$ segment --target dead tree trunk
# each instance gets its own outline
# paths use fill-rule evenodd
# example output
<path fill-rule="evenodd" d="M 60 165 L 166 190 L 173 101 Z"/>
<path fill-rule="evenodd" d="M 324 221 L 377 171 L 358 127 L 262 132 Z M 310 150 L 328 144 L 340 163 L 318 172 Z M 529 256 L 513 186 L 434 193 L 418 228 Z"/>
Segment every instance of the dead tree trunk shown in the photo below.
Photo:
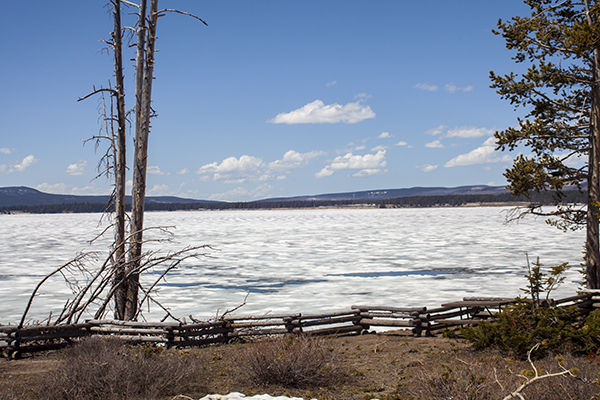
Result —
<path fill-rule="evenodd" d="M 117 121 L 118 127 L 116 144 L 114 152 L 115 200 L 115 249 L 113 265 L 114 270 L 113 285 L 122 285 L 126 274 L 125 233 L 125 195 L 126 173 L 126 123 L 123 67 L 122 60 L 122 36 L 120 0 L 112 0 L 114 20 L 113 42 L 115 74 L 116 82 L 115 95 L 117 103 Z M 126 293 L 122 290 L 116 290 L 115 295 L 115 319 L 124 319 Z"/>
<path fill-rule="evenodd" d="M 132 203 L 131 239 L 129 249 L 129 260 L 128 265 L 129 277 L 126 282 L 127 294 L 124 319 L 128 320 L 133 319 L 137 315 L 139 282 L 139 270 L 142 254 L 145 197 L 146 183 L 148 137 L 150 128 L 151 96 L 153 76 L 155 42 L 156 36 L 156 26 L 158 15 L 158 0 L 151 0 L 148 15 L 148 28 L 144 29 L 146 1 L 142 0 L 140 7 L 140 16 L 138 28 L 138 50 L 136 68 L 136 134 L 134 147 Z M 147 30 L 145 47 L 140 34 L 143 30 Z"/>

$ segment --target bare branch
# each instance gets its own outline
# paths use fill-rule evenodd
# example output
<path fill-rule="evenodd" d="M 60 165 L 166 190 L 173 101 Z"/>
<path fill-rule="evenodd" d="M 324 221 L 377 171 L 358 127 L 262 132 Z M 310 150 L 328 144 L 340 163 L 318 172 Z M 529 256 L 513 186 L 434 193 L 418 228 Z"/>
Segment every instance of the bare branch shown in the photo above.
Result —
<path fill-rule="evenodd" d="M 116 96 L 118 94 L 116 90 L 109 88 L 103 88 L 97 89 L 93 88 L 95 89 L 90 93 L 83 97 L 77 99 L 78 102 L 86 99 L 96 94 L 103 92 L 108 92 L 112 95 Z"/>
<path fill-rule="evenodd" d="M 208 24 L 203 20 L 197 16 L 193 14 L 186 12 L 174 9 L 164 9 L 157 12 L 158 16 L 162 16 L 160 14 L 167 12 L 177 13 L 180 14 L 189 16 L 198 20 L 204 24 L 206 26 L 208 26 Z"/>

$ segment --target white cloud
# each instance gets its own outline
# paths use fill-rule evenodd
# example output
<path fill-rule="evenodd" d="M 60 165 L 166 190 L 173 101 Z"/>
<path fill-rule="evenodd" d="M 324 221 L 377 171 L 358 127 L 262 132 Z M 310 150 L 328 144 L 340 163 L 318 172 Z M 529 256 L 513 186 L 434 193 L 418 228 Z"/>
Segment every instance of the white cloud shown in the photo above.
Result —
<path fill-rule="evenodd" d="M 388 133 L 390 132 L 383 132 L 377 137 L 380 139 L 393 137 Z"/>
<path fill-rule="evenodd" d="M 8 166 L 4 165 L 0 165 L 0 173 L 4 173 L 8 174 L 18 172 L 23 172 L 25 169 L 34 164 L 38 161 L 33 155 L 26 156 L 21 162 L 15 162 Z"/>
<path fill-rule="evenodd" d="M 154 196 L 169 195 L 171 192 L 169 186 L 165 184 L 160 185 L 156 184 L 151 188 L 152 189 L 147 190 L 147 195 Z"/>
<path fill-rule="evenodd" d="M 329 87 L 333 86 L 338 82 L 336 80 L 326 83 L 326 86 Z"/>
<path fill-rule="evenodd" d="M 240 187 L 231 190 L 224 193 L 216 193 L 212 194 L 207 198 L 210 200 L 226 200 L 233 201 L 240 200 L 248 198 L 262 198 L 266 197 L 269 192 L 273 189 L 270 185 L 266 184 L 262 184 L 253 190 L 248 190 L 244 188 Z"/>
<path fill-rule="evenodd" d="M 438 165 L 435 165 L 426 164 L 422 165 L 416 166 L 416 168 L 422 170 L 420 171 L 426 172 L 426 173 L 435 171 L 438 167 Z"/>
<path fill-rule="evenodd" d="M 367 176 L 385 172 L 383 169 L 387 164 L 385 156 L 386 150 L 380 150 L 375 154 L 367 154 L 363 156 L 347 153 L 346 155 L 337 157 L 327 166 L 317 173 L 315 175 L 316 178 L 320 178 L 332 175 L 334 172 L 344 170 L 360 170 L 352 176 Z"/>
<path fill-rule="evenodd" d="M 8 148 L 0 148 L 0 153 L 5 154 L 11 154 L 12 151 Z"/>
<path fill-rule="evenodd" d="M 280 123 L 289 124 L 314 123 L 337 123 L 341 122 L 348 123 L 354 123 L 362 121 L 366 119 L 375 118 L 375 114 L 369 106 L 361 104 L 362 100 L 352 102 L 342 106 L 336 103 L 330 105 L 326 105 L 320 100 L 316 100 L 296 110 L 286 113 L 281 113 L 266 122 L 280 124 Z"/>
<path fill-rule="evenodd" d="M 189 169 L 186 167 L 181 170 L 177 171 L 176 174 L 181 175 L 189 173 Z"/>
<path fill-rule="evenodd" d="M 436 91 L 439 89 L 438 86 L 426 84 L 427 83 L 421 83 L 417 84 L 413 87 L 415 88 L 427 91 Z"/>
<path fill-rule="evenodd" d="M 153 175 L 165 175 L 165 173 L 161 171 L 159 167 L 157 166 L 148 166 L 147 169 L 147 173 Z"/>
<path fill-rule="evenodd" d="M 380 175 L 384 173 L 385 172 L 380 169 L 364 169 L 351 175 L 353 177 L 366 177 L 376 175 Z"/>
<path fill-rule="evenodd" d="M 466 166 L 467 165 L 482 164 L 500 162 L 509 162 L 513 159 L 508 155 L 500 155 L 500 153 L 495 151 L 495 137 L 490 137 L 479 147 L 466 154 L 462 154 L 452 159 L 445 164 L 444 167 Z"/>
<path fill-rule="evenodd" d="M 434 135 L 434 136 L 437 135 L 441 134 L 444 130 L 448 128 L 446 125 L 439 125 L 438 127 L 430 129 L 424 132 L 425 134 Z"/>
<path fill-rule="evenodd" d="M 456 127 L 448 131 L 445 137 L 473 138 L 493 135 L 495 129 L 478 128 L 474 126 L 464 126 L 462 127 Z"/>
<path fill-rule="evenodd" d="M 394 145 L 397 146 L 407 146 L 408 144 L 407 142 L 403 141 L 399 141 L 399 142 Z"/>
<path fill-rule="evenodd" d="M 450 84 L 446 84 L 444 87 L 445 90 L 450 93 L 454 93 L 458 91 L 467 92 L 469 92 L 473 90 L 473 86 L 459 87 L 452 83 L 448 83 Z"/>
<path fill-rule="evenodd" d="M 285 153 L 282 159 L 274 161 L 268 164 L 268 171 L 279 172 L 284 171 L 289 172 L 293 170 L 301 168 L 307 164 L 311 159 L 325 154 L 321 151 L 314 151 L 302 154 L 292 150 L 290 150 Z"/>
<path fill-rule="evenodd" d="M 262 182 L 270 180 L 278 180 L 285 179 L 285 176 L 274 174 L 284 172 L 288 172 L 305 167 L 312 159 L 325 154 L 320 151 L 314 151 L 305 153 L 301 153 L 291 150 L 284 154 L 282 160 L 276 160 L 267 164 L 260 158 L 247 155 L 243 155 L 238 159 L 235 157 L 230 157 L 224 160 L 220 164 L 216 162 L 202 166 L 195 172 L 202 175 L 213 174 L 213 180 L 222 180 L 226 183 Z"/>
<path fill-rule="evenodd" d="M 84 160 L 79 160 L 74 163 L 69 165 L 66 170 L 67 173 L 74 176 L 81 175 L 84 173 L 85 167 L 87 167 L 88 163 Z"/>
<path fill-rule="evenodd" d="M 377 146 L 371 149 L 371 151 L 378 152 L 376 151 L 385 150 L 389 147 L 384 145 L 380 145 L 378 146 Z"/>
<path fill-rule="evenodd" d="M 444 148 L 443 144 L 438 140 L 434 140 L 436 141 L 430 142 L 425 144 L 426 147 L 431 148 Z"/>
<path fill-rule="evenodd" d="M 67 185 L 63 183 L 49 184 L 47 183 L 43 183 L 36 186 L 36 189 L 42 192 L 49 193 L 55 193 L 62 194 L 66 193 Z"/>

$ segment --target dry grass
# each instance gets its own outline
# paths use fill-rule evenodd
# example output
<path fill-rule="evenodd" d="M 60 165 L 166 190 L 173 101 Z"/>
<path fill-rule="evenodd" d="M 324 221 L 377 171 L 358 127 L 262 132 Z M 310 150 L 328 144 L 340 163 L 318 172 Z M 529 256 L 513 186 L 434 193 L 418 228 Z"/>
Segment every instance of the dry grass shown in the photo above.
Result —
<path fill-rule="evenodd" d="M 197 386 L 201 369 L 201 360 L 189 355 L 189 352 L 167 351 L 160 347 L 143 346 L 131 347 L 116 339 L 89 338 L 66 350 L 62 353 L 58 367 L 24 393 L 19 393 L 14 387 L 11 394 L 1 398 L 21 398 L 26 396 L 31 398 L 52 400 L 117 399 L 147 400 L 164 398 L 165 396 L 178 394 L 183 390 L 189 390 L 191 386 Z"/>
<path fill-rule="evenodd" d="M 328 346 L 324 339 L 302 335 L 298 336 L 288 335 L 289 336 L 275 338 L 254 343 L 242 350 L 239 360 L 239 370 L 242 381 L 251 382 L 267 385 L 279 385 L 292 388 L 308 388 L 322 386 L 335 386 L 342 380 L 344 375 L 341 370 L 338 358 L 338 352 L 335 347 Z"/>
<path fill-rule="evenodd" d="M 315 338 L 274 338 L 254 342 L 209 346 L 188 351 L 166 350 L 150 347 L 126 347 L 120 342 L 95 340 L 62 352 L 57 352 L 15 361 L 0 360 L 0 399 L 171 399 L 179 393 L 196 400 L 210 393 L 224 394 L 237 391 L 250 395 L 260 393 L 332 400 L 401 399 L 466 399 L 473 400 L 502 399 L 521 385 L 533 372 L 527 361 L 514 359 L 496 350 L 474 351 L 465 341 L 443 338 L 414 338 L 406 331 L 391 331 L 374 335 Z M 523 391 L 524 399 L 600 399 L 600 364 L 596 358 L 571 356 L 567 353 L 557 359 L 552 355 L 533 361 L 541 374 L 562 371 L 559 362 L 567 369 L 578 369 L 575 377 L 560 376 L 538 381 Z"/>

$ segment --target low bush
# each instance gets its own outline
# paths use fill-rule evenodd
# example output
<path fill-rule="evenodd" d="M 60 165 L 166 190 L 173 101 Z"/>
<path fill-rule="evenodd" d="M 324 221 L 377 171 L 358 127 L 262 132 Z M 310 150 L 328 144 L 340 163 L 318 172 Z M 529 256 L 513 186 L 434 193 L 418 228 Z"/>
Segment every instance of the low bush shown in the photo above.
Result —
<path fill-rule="evenodd" d="M 537 344 L 540 344 L 540 354 L 552 349 L 557 349 L 569 342 L 570 338 L 575 337 L 582 324 L 579 312 L 575 306 L 563 308 L 539 307 L 532 307 L 530 301 L 522 300 L 517 304 L 507 307 L 492 320 L 488 322 L 482 322 L 475 326 L 462 328 L 461 333 L 479 349 L 495 346 L 505 351 L 511 352 L 524 357 L 530 349 Z"/>
<path fill-rule="evenodd" d="M 325 339 L 303 335 L 297 336 L 289 335 L 256 342 L 243 350 L 240 355 L 239 364 L 242 379 L 248 379 L 254 382 L 266 385 L 280 385 L 293 388 L 306 388 L 316 386 L 334 386 L 344 377 L 336 360 L 337 350 L 327 346 Z"/>
<path fill-rule="evenodd" d="M 477 400 L 506 399 L 536 399 L 553 400 L 576 399 L 597 399 L 600 392 L 598 384 L 598 364 L 584 357 L 567 354 L 563 356 L 547 356 L 534 362 L 540 376 L 556 373 L 569 369 L 574 373 L 557 376 L 547 376 L 534 381 L 520 392 L 521 397 L 514 392 L 524 383 L 536 376 L 530 364 L 524 360 L 512 360 L 493 350 L 486 350 L 482 352 L 468 352 L 457 355 L 445 355 L 427 359 L 420 370 L 414 374 L 409 384 L 398 388 L 398 398 L 407 399 L 429 399 L 433 400 L 452 399 Z"/>
<path fill-rule="evenodd" d="M 61 366 L 36 388 L 38 399 L 58 400 L 109 399 L 154 399 L 180 394 L 197 386 L 199 372 L 201 368 L 201 362 L 184 352 L 147 345 L 132 347 L 117 339 L 89 338 L 72 347 L 65 350 L 61 362 Z"/>

